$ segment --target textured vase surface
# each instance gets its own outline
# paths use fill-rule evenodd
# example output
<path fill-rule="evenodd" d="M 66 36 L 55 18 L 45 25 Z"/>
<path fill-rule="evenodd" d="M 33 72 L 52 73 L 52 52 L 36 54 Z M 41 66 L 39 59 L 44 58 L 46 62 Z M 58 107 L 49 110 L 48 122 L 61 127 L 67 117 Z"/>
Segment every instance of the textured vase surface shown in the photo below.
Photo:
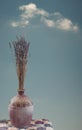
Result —
<path fill-rule="evenodd" d="M 18 95 L 12 98 L 9 105 L 8 110 L 9 110 L 9 114 L 12 125 L 16 126 L 14 127 L 22 128 L 27 127 L 30 123 L 31 119 L 32 121 L 33 109 L 33 104 L 29 98 L 25 95 L 24 94 L 22 95 Z"/>

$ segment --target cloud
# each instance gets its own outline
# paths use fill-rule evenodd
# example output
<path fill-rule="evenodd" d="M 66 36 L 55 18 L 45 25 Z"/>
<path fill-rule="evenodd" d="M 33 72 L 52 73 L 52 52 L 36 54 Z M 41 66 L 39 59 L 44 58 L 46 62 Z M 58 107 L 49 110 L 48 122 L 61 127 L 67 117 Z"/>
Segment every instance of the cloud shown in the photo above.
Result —
<path fill-rule="evenodd" d="M 66 18 L 63 18 L 56 21 L 56 23 L 58 28 L 62 30 L 70 30 L 77 31 L 78 30 L 78 26 L 73 24 L 72 21 Z"/>
<path fill-rule="evenodd" d="M 55 21 L 48 19 L 47 19 L 43 17 L 42 17 L 41 21 L 47 26 L 51 28 L 54 27 L 55 27 Z"/>
<path fill-rule="evenodd" d="M 78 31 L 79 27 L 73 23 L 70 19 L 66 18 L 59 12 L 50 13 L 46 11 L 43 9 L 38 8 L 36 5 L 37 4 L 32 3 L 28 3 L 30 4 L 20 6 L 19 8 L 20 12 L 21 10 L 22 12 L 20 16 L 20 20 L 18 21 L 12 21 L 11 24 L 12 27 L 24 27 L 29 26 L 31 22 L 33 19 L 38 17 L 39 21 L 41 22 L 46 26 L 50 28 L 63 30 L 68 31 Z"/>
<path fill-rule="evenodd" d="M 28 25 L 29 25 L 29 21 L 24 20 L 26 21 L 22 20 L 24 21 L 14 22 L 14 20 L 11 24 L 12 27 L 16 27 L 21 26 L 19 27 L 24 27 Z"/>
<path fill-rule="evenodd" d="M 43 23 L 48 27 L 52 28 L 56 28 L 61 30 L 70 31 L 78 31 L 79 27 L 78 29 L 78 26 L 73 24 L 72 21 L 66 18 L 61 18 L 57 20 L 52 20 L 44 18 L 42 18 Z"/>
<path fill-rule="evenodd" d="M 37 15 L 48 16 L 49 15 L 48 12 L 42 9 L 37 8 L 37 6 L 33 3 L 29 3 L 31 4 L 20 6 L 19 9 L 20 10 L 24 11 L 23 12 L 21 15 L 21 17 L 25 19 L 26 18 L 27 19 L 35 17 Z"/>

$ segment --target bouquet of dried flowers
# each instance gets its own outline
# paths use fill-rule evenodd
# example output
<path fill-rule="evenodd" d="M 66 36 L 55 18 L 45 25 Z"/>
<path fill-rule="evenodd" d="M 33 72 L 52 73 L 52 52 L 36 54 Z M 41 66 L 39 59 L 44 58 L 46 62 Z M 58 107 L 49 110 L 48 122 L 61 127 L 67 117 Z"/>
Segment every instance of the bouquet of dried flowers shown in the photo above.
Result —
<path fill-rule="evenodd" d="M 17 40 L 12 42 L 13 43 L 9 43 L 11 49 L 14 50 L 15 57 L 16 65 L 17 74 L 19 82 L 19 87 L 18 91 L 19 93 L 24 92 L 24 80 L 26 69 L 27 60 L 29 47 L 29 42 L 26 41 L 24 37 L 18 38 L 17 36 Z"/>

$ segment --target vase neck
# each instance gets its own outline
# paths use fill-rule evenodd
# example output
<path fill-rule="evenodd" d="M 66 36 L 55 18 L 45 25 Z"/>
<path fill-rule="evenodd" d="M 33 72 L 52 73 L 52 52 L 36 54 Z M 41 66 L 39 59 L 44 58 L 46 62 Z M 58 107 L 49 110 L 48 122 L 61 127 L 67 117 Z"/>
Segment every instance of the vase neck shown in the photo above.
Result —
<path fill-rule="evenodd" d="M 22 90 L 18 90 L 18 94 L 21 95 L 25 94 L 24 93 L 24 91 Z"/>

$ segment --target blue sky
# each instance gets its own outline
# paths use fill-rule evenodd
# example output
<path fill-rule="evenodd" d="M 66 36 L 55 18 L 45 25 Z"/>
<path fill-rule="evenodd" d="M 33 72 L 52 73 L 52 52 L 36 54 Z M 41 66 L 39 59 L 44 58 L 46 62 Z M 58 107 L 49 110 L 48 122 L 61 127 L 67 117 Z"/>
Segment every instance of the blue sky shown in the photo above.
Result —
<path fill-rule="evenodd" d="M 30 42 L 29 55 L 27 70 L 25 81 L 25 90 L 26 88 L 25 94 L 29 96 L 33 102 L 35 107 L 34 114 L 33 118 L 46 118 L 50 120 L 53 124 L 56 130 L 81 130 L 82 110 L 82 100 L 81 102 L 82 96 L 82 68 L 81 70 L 82 62 L 81 56 L 82 54 L 82 14 L 81 16 L 82 9 L 81 7 L 82 1 L 80 0 L 71 1 L 69 0 L 15 0 L 1 0 L 0 3 L 0 105 L 0 119 L 6 118 L 7 119 L 9 118 L 8 113 L 8 105 L 11 98 L 17 94 L 18 82 L 16 72 L 15 61 L 12 56 L 11 51 L 9 47 L 9 42 L 16 40 L 16 36 L 20 37 L 21 35 L 24 36 L 26 40 Z"/>

